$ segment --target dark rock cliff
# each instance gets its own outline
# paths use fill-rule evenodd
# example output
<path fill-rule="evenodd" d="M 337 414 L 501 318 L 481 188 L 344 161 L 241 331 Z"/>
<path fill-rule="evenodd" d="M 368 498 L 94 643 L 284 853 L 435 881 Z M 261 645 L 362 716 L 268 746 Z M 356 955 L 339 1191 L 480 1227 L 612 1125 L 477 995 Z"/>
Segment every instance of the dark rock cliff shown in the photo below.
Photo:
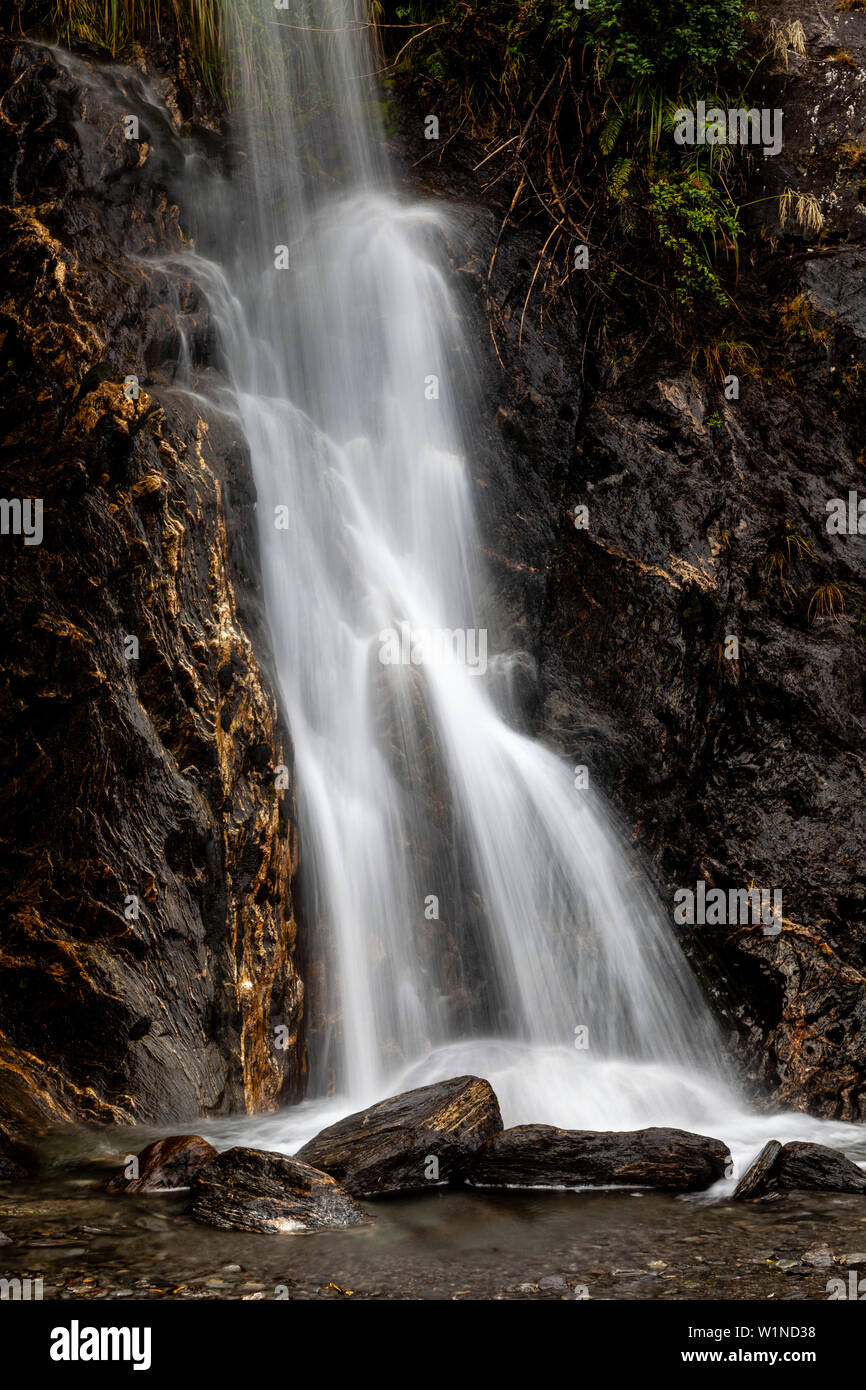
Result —
<path fill-rule="evenodd" d="M 292 792 L 275 790 L 274 770 L 292 759 L 263 665 L 268 658 L 252 539 L 254 494 L 244 447 L 227 422 L 175 388 L 162 363 L 177 359 L 182 325 L 194 373 L 212 370 L 213 342 L 205 305 L 188 282 L 155 269 L 146 259 L 185 246 L 183 215 L 172 198 L 183 162 L 179 136 L 201 101 L 182 76 L 148 72 L 143 56 L 131 68 L 109 68 L 31 44 L 0 43 L 0 234 L 6 271 L 0 306 L 4 499 L 43 499 L 42 544 L 8 533 L 0 539 L 2 603 L 2 894 L 5 908 L 0 957 L 0 1131 L 11 1136 L 59 1119 L 166 1122 L 199 1113 L 266 1109 L 300 1094 L 305 1070 L 292 891 L 296 846 Z M 209 132 L 203 116 L 184 147 L 207 159 Z M 124 139 L 123 116 L 138 112 L 141 139 Z M 123 389 L 132 374 L 141 382 L 137 400 Z"/>
<path fill-rule="evenodd" d="M 741 378 L 738 400 L 665 338 L 641 328 L 601 356 L 581 339 L 579 319 L 568 305 L 527 295 L 546 231 L 502 226 L 510 197 L 479 152 L 443 122 L 441 147 L 424 143 L 423 112 L 403 103 L 406 177 L 438 197 L 455 197 L 450 258 L 470 316 L 487 315 L 490 330 L 481 368 L 474 468 L 494 592 L 509 637 L 526 651 L 526 716 L 553 745 L 590 769 L 590 777 L 613 801 L 626 834 L 644 855 L 671 921 L 676 887 L 781 888 L 784 920 L 778 936 L 752 926 L 691 926 L 679 933 L 759 1093 L 825 1116 L 866 1119 L 866 873 L 864 859 L 866 535 L 828 534 L 826 502 L 866 488 L 863 470 L 866 411 L 866 10 L 809 5 L 799 10 L 806 50 L 767 62 L 750 102 L 784 111 L 784 144 L 778 157 L 748 156 L 748 247 L 737 292 L 742 321 L 734 343 L 718 344 L 719 366 Z M 760 8 L 763 30 L 796 18 L 779 4 Z M 577 505 L 589 507 L 588 529 L 574 527 Z M 729 636 L 739 639 L 738 660 L 725 655 Z M 792 190 L 784 226 L 780 197 Z"/>

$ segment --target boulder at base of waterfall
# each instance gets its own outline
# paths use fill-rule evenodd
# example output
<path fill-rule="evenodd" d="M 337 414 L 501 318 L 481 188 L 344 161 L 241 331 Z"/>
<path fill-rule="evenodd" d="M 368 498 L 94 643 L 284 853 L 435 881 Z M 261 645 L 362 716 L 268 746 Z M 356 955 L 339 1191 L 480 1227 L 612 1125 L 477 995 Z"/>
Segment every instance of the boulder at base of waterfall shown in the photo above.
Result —
<path fill-rule="evenodd" d="M 398 1094 L 325 1129 L 299 1151 L 297 1157 L 331 1174 L 355 1196 L 373 1196 L 427 1189 L 462 1176 L 482 1142 L 503 1129 L 497 1097 L 487 1081 L 468 1075 Z"/>
<path fill-rule="evenodd" d="M 772 1139 L 763 1147 L 755 1160 L 739 1181 L 733 1193 L 733 1201 L 759 1196 L 765 1193 L 769 1176 L 782 1149 L 781 1142 Z"/>
<path fill-rule="evenodd" d="M 866 1194 L 866 1173 L 838 1150 L 814 1143 L 793 1142 L 783 1145 L 770 1176 L 769 1185 L 771 1190 L 817 1190 Z"/>
<path fill-rule="evenodd" d="M 729 1173 L 731 1161 L 727 1147 L 719 1140 L 675 1129 L 651 1128 L 630 1132 L 604 1132 L 569 1130 L 543 1125 L 527 1125 L 508 1129 L 486 1141 L 476 1154 L 466 1180 L 474 1186 L 540 1188 L 628 1186 L 681 1191 L 702 1190 Z"/>
<path fill-rule="evenodd" d="M 735 1199 L 760 1196 L 774 1192 L 800 1190 L 866 1193 L 866 1173 L 838 1150 L 814 1143 L 794 1142 L 782 1145 L 776 1141 L 769 1142 L 737 1186 L 733 1195 Z"/>
<path fill-rule="evenodd" d="M 125 1162 L 123 1172 L 113 1177 L 107 1185 L 111 1193 L 148 1193 L 189 1187 L 193 1177 L 198 1170 L 217 1156 L 217 1150 L 197 1135 L 181 1135 L 160 1139 L 145 1147 L 136 1157 Z"/>
<path fill-rule="evenodd" d="M 192 1184 L 193 1197 L 192 1214 L 197 1221 L 219 1227 L 266 1233 L 298 1233 L 352 1226 L 368 1219 L 361 1207 L 328 1175 L 283 1154 L 237 1147 L 224 1152 L 197 1173 Z"/>

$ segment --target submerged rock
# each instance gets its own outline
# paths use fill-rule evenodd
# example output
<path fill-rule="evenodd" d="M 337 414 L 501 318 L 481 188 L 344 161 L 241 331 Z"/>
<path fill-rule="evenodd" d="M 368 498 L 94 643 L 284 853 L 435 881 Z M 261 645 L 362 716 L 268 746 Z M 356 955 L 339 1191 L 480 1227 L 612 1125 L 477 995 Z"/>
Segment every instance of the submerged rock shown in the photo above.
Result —
<path fill-rule="evenodd" d="M 761 1195 L 766 1189 L 767 1178 L 782 1148 L 780 1141 L 772 1140 L 764 1145 L 757 1157 L 738 1182 L 733 1194 L 733 1201 Z"/>
<path fill-rule="evenodd" d="M 197 1135 L 179 1135 L 158 1140 L 144 1148 L 137 1156 L 138 1177 L 127 1177 L 125 1172 L 112 1178 L 107 1185 L 110 1192 L 123 1193 L 154 1192 L 167 1189 L 188 1187 L 194 1175 L 207 1163 L 217 1157 L 218 1150 Z"/>
<path fill-rule="evenodd" d="M 237 1147 L 224 1152 L 200 1170 L 193 1179 L 192 1216 L 204 1224 L 253 1232 L 278 1233 L 304 1232 L 356 1225 L 367 1219 L 363 1210 L 330 1176 L 283 1154 Z"/>
<path fill-rule="evenodd" d="M 324 1130 L 300 1150 L 295 1157 L 335 1176 L 352 1194 L 369 1196 L 424 1189 L 463 1175 L 480 1144 L 503 1129 L 497 1098 L 489 1082 L 469 1075 L 402 1093 L 345 1118 Z"/>
<path fill-rule="evenodd" d="M 727 1147 L 719 1140 L 675 1129 L 651 1128 L 630 1132 L 602 1132 L 569 1130 L 543 1125 L 527 1125 L 508 1129 L 487 1140 L 478 1151 L 466 1178 L 471 1185 L 514 1187 L 645 1186 L 674 1191 L 701 1190 L 726 1175 L 731 1161 Z"/>

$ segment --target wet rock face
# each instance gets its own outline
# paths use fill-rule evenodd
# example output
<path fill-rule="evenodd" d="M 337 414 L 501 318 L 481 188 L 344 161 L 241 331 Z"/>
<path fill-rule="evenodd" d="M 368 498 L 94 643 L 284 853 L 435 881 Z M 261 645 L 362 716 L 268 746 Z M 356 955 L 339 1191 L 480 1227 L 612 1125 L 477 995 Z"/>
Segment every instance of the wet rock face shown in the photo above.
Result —
<path fill-rule="evenodd" d="M 775 390 L 772 381 L 744 380 L 738 403 L 667 368 L 652 377 L 630 372 L 597 397 L 585 416 L 565 492 L 572 503 L 589 502 L 591 530 L 564 529 L 552 582 L 545 672 L 544 726 L 625 807 L 671 920 L 677 890 L 707 888 L 780 890 L 782 905 L 780 931 L 737 920 L 683 926 L 680 938 L 725 1017 L 740 1031 L 752 1069 L 784 1102 L 851 1119 L 866 1115 L 862 773 L 855 713 L 866 673 L 866 652 L 856 630 L 861 596 L 866 590 L 866 538 L 827 535 L 825 503 L 857 485 L 856 441 L 821 380 L 804 375 L 802 398 Z M 847 615 L 816 615 L 821 593 L 847 594 Z M 735 660 L 725 655 L 731 636 L 739 646 Z"/>
<path fill-rule="evenodd" d="M 503 1127 L 498 1102 L 489 1082 L 473 1077 L 461 1077 L 394 1096 L 329 1126 L 300 1150 L 295 1157 L 333 1175 L 347 1190 L 357 1196 L 374 1196 L 397 1192 L 418 1191 L 452 1180 L 464 1172 L 480 1143 Z"/>
<path fill-rule="evenodd" d="M 4 675 L 0 698 L 3 734 L 2 895 L 7 908 L 0 958 L 0 1114 L 10 1133 L 52 1120 L 160 1121 L 225 1110 L 269 1108 L 300 1093 L 304 1070 L 291 886 L 296 854 L 292 792 L 275 790 L 275 769 L 292 761 L 288 741 L 260 662 L 267 659 L 251 534 L 254 495 L 242 442 L 226 420 L 201 410 L 154 365 L 178 356 L 182 321 L 196 382 L 214 369 L 207 309 L 194 285 L 138 259 L 180 252 L 185 242 L 178 211 L 165 190 L 182 165 L 176 127 L 144 105 L 140 74 L 59 59 L 37 45 L 0 45 L 4 137 L 0 187 L 0 233 L 7 269 L 1 302 L 4 498 L 42 499 L 41 544 L 10 533 L 0 538 Z M 142 139 L 125 140 L 122 119 L 129 110 L 142 113 Z M 172 108 L 168 77 L 150 77 Z M 134 374 L 141 393 L 123 385 Z"/>
<path fill-rule="evenodd" d="M 488 1139 L 477 1152 L 468 1171 L 467 1181 L 474 1186 L 521 1187 L 641 1186 L 671 1191 L 703 1190 L 727 1174 L 731 1160 L 726 1146 L 719 1140 L 674 1129 L 654 1128 L 631 1132 L 600 1132 L 567 1130 L 545 1125 L 526 1125 L 508 1129 Z"/>
<path fill-rule="evenodd" d="M 352 1226 L 368 1219 L 362 1208 L 329 1176 L 304 1163 L 280 1154 L 233 1147 L 198 1172 L 193 1181 L 192 1215 L 204 1224 L 253 1232 L 285 1234 Z"/>
<path fill-rule="evenodd" d="M 127 1177 L 125 1173 L 112 1178 L 107 1185 L 109 1192 L 131 1194 L 163 1191 L 167 1189 L 188 1187 L 194 1175 L 205 1165 L 217 1157 L 217 1150 L 205 1140 L 196 1135 L 179 1135 L 159 1140 L 145 1147 L 137 1156 L 137 1177 Z"/>
<path fill-rule="evenodd" d="M 826 502 L 862 487 L 866 419 L 863 266 L 866 253 L 866 11 L 800 9 L 807 54 L 764 65 L 766 88 L 750 87 L 750 103 L 784 110 L 782 153 L 769 159 L 749 156 L 749 254 L 741 256 L 737 344 L 719 344 L 721 369 L 741 378 L 737 400 L 648 324 L 603 359 L 582 346 L 578 306 L 538 304 L 536 291 L 520 324 L 542 239 L 525 226 L 503 232 L 489 286 L 486 276 L 511 192 L 502 189 L 500 208 L 473 170 L 482 154 L 455 141 L 411 176 L 458 200 L 449 244 L 453 274 L 476 315 L 489 310 L 491 340 L 482 363 L 473 466 L 500 637 L 522 648 L 520 707 L 524 720 L 574 764 L 585 765 L 650 870 L 660 899 L 757 1092 L 820 1115 L 866 1119 L 866 878 L 864 874 L 862 694 L 866 680 L 866 534 L 828 534 Z M 749 923 L 675 925 L 674 893 L 701 880 L 710 888 L 782 890 L 781 931 Z M 787 187 L 814 198 L 826 225 L 821 237 L 809 229 L 806 203 L 781 226 L 779 201 Z M 784 5 L 759 5 L 759 26 L 793 18 Z M 574 526 L 577 505 L 588 507 L 588 528 Z M 420 135 L 406 165 L 427 155 Z M 729 636 L 738 641 L 738 658 L 725 654 Z"/>

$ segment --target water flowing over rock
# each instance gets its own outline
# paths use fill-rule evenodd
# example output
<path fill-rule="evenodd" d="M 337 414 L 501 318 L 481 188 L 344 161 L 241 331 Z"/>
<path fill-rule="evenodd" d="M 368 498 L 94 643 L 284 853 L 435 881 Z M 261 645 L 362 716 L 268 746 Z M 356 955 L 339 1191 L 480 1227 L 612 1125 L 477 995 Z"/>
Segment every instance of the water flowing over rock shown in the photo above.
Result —
<path fill-rule="evenodd" d="M 480 333 L 476 476 L 491 590 L 500 602 L 500 621 L 531 660 L 521 705 L 527 725 L 573 761 L 620 807 L 664 901 L 700 876 L 713 886 L 782 886 L 786 920 L 781 934 L 707 927 L 679 931 L 682 944 L 732 1035 L 751 1084 L 799 1111 L 857 1121 L 866 1119 L 866 898 L 863 875 L 862 691 L 866 680 L 866 648 L 856 635 L 866 578 L 863 536 L 827 536 L 825 502 L 861 485 L 866 396 L 863 391 L 864 134 L 866 130 L 866 25 L 862 9 L 804 0 L 796 12 L 805 34 L 805 53 L 763 60 L 750 87 L 750 105 L 786 113 L 782 154 L 754 163 L 743 208 L 750 254 L 739 263 L 737 341 L 719 344 L 723 354 L 745 348 L 747 364 L 722 364 L 741 378 L 739 400 L 726 400 L 720 376 L 690 367 L 681 348 L 647 326 L 589 362 L 579 313 L 523 313 L 542 242 L 526 224 L 501 231 L 513 189 L 490 187 L 487 148 L 456 133 L 443 160 L 432 159 L 409 99 L 398 139 L 411 175 L 452 206 L 451 272 L 479 321 L 488 314 L 497 346 Z M 820 237 L 789 221 L 780 236 L 779 198 L 787 188 L 815 196 L 826 224 Z M 814 546 L 816 559 L 787 562 L 786 587 L 766 581 L 771 553 L 786 546 L 786 525 Z M 816 586 L 833 582 L 852 594 L 844 619 L 806 617 Z M 739 663 L 719 656 L 728 633 L 741 636 Z M 779 312 L 792 303 L 809 327 L 780 325 Z M 756 6 L 764 27 L 781 15 L 777 4 Z M 573 525 L 578 502 L 589 507 L 589 529 Z"/>
<path fill-rule="evenodd" d="M 181 1135 L 158 1140 L 144 1148 L 137 1156 L 137 1177 L 127 1177 L 123 1174 L 117 1175 L 108 1182 L 108 1190 L 117 1193 L 141 1193 L 188 1187 L 196 1173 L 205 1165 L 217 1157 L 217 1150 L 205 1140 L 196 1135 Z"/>
<path fill-rule="evenodd" d="M 790 613 L 792 539 L 818 520 L 817 552 L 847 595 L 863 593 L 862 540 L 834 549 L 820 531 L 824 494 L 845 496 L 862 447 L 863 404 L 837 393 L 863 334 L 859 249 L 824 247 L 785 274 L 839 328 L 802 398 L 758 366 L 735 404 L 685 367 L 682 353 L 656 335 L 648 354 L 585 365 L 580 314 L 516 315 L 538 262 L 537 227 L 509 228 L 474 174 L 478 152 L 449 139 L 419 175 L 438 196 L 421 198 L 389 168 L 368 35 L 336 0 L 315 0 L 316 25 L 261 25 L 258 0 L 231 0 L 225 29 L 245 58 L 230 141 L 201 120 L 200 100 L 138 50 L 133 66 L 98 64 L 32 44 L 0 41 L 0 233 L 10 281 L 0 300 L 8 493 L 45 498 L 43 545 L 2 550 L 4 860 L 0 884 L 9 912 L 0 954 L 0 1146 L 57 1119 L 120 1123 L 272 1109 L 305 1093 L 309 1041 L 311 1093 L 359 1110 L 418 1065 L 431 1077 L 489 1070 L 478 1055 L 445 1065 L 456 1046 L 513 1049 L 523 1114 L 540 1071 L 555 1077 L 557 1121 L 626 1128 L 650 1121 L 701 1126 L 720 1095 L 733 1124 L 746 1112 L 721 1063 L 724 1045 L 684 951 L 745 1047 L 752 1077 L 799 1107 L 855 1119 L 865 1116 L 860 740 L 864 650 L 851 631 Z M 675 936 L 663 911 L 675 884 L 770 884 L 797 866 L 780 933 L 725 928 Z M 359 1182 L 417 1184 L 418 1148 L 383 1123 L 378 1161 L 344 1136 Z M 791 180 L 814 132 L 805 130 L 761 178 Z M 803 117 L 825 74 L 807 58 L 792 79 Z M 847 178 L 841 232 L 862 239 L 861 207 Z M 833 80 L 839 113 L 864 85 L 849 71 Z M 744 636 L 741 664 L 728 667 L 719 649 L 729 630 Z M 778 186 L 754 212 L 776 240 Z M 824 19 L 809 3 L 808 36 L 825 62 Z M 772 590 L 767 565 L 787 546 L 788 581 Z M 309 920 L 302 988 L 295 902 Z M 141 139 L 121 134 L 128 110 L 141 117 Z M 588 501 L 592 525 L 575 529 L 573 507 Z M 788 1155 L 789 1177 L 822 1167 Z M 601 789 L 627 822 L 620 836 Z M 829 208 L 839 171 L 824 169 Z M 456 1142 L 444 1171 L 462 1171 Z"/>
<path fill-rule="evenodd" d="M 200 285 L 219 331 L 256 482 L 263 584 L 277 672 L 296 751 L 303 898 L 316 906 L 310 1031 L 311 1086 L 344 1095 L 356 1106 L 385 1091 L 406 1065 L 465 1036 L 515 1037 L 531 1047 L 572 1045 L 576 1027 L 592 1038 L 586 1068 L 611 1054 L 672 1064 L 684 1056 L 715 1075 L 721 1051 L 709 1011 L 637 864 L 632 863 L 594 790 L 576 781 L 571 766 L 525 734 L 511 695 L 518 658 L 487 641 L 495 629 L 473 493 L 473 356 L 444 267 L 451 224 L 440 204 L 407 200 L 387 162 L 365 31 L 340 25 L 341 3 L 320 0 L 320 26 L 264 33 L 244 0 L 232 7 L 234 52 L 243 56 L 237 137 L 247 157 L 232 187 L 203 189 L 216 233 L 182 267 Z M 297 66 L 310 76 L 310 88 L 297 88 Z"/>
<path fill-rule="evenodd" d="M 5 680 L 0 695 L 4 805 L 2 888 L 6 917 L 0 960 L 0 1125 L 12 1136 L 71 1118 L 99 1122 L 168 1121 L 233 1109 L 263 1109 L 300 1094 L 304 1072 L 291 876 L 295 854 L 292 788 L 274 793 L 274 768 L 292 762 L 288 740 L 259 658 L 267 658 L 252 536 L 253 491 L 242 438 L 229 421 L 183 388 L 211 370 L 214 342 L 207 307 L 191 281 L 170 281 L 147 261 L 184 250 L 187 240 L 173 196 L 203 145 L 182 142 L 174 79 L 135 68 L 107 67 L 33 44 L 0 41 L 3 148 L 0 164 L 0 235 L 6 268 L 2 302 L 5 493 L 44 500 L 43 540 L 31 547 L 5 536 L 0 563 Z M 124 140 L 122 117 L 131 110 L 141 116 L 141 140 Z M 281 1024 L 286 1046 L 273 1046 Z"/>
<path fill-rule="evenodd" d="M 678 1130 L 655 1127 L 633 1132 L 611 1133 L 562 1129 L 543 1125 L 525 1125 L 508 1129 L 483 1143 L 468 1170 L 467 1181 L 476 1186 L 533 1188 L 630 1186 L 656 1188 L 669 1191 L 703 1190 L 730 1172 L 730 1155 L 726 1146 L 719 1140 Z"/>
<path fill-rule="evenodd" d="M 228 1150 L 200 1171 L 193 1180 L 192 1215 L 200 1222 L 220 1227 L 255 1232 L 285 1234 L 352 1226 L 368 1219 L 362 1208 L 329 1176 L 306 1164 L 278 1153 L 270 1153 L 238 1147 Z"/>
<path fill-rule="evenodd" d="M 298 1151 L 297 1158 L 333 1175 L 350 1192 L 358 1196 L 373 1196 L 396 1192 L 419 1191 L 454 1180 L 466 1170 L 480 1144 L 503 1128 L 498 1101 L 488 1082 L 475 1077 L 459 1077 L 392 1097 L 329 1126 Z"/>

